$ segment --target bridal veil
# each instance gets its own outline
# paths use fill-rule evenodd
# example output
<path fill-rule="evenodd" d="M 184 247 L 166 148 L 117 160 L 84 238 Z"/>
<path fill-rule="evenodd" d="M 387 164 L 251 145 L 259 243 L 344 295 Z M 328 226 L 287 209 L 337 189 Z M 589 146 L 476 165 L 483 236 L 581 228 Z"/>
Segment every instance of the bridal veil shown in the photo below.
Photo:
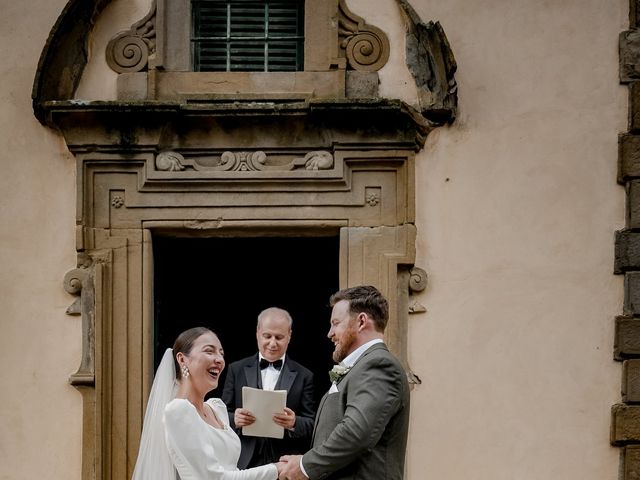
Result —
<path fill-rule="evenodd" d="M 175 379 L 175 369 L 172 349 L 167 349 L 156 372 L 145 415 L 138 456 L 134 470 L 132 480 L 176 480 L 177 475 L 166 446 L 163 419 L 164 410 L 167 404 L 176 397 L 177 383 Z"/>

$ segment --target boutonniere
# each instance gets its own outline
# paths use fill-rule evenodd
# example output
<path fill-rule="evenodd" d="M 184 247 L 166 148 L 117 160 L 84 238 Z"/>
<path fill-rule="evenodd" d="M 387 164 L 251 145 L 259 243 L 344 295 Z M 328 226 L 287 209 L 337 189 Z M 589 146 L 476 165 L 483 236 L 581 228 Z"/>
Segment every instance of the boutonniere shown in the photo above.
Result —
<path fill-rule="evenodd" d="M 333 382 L 337 382 L 345 375 L 346 375 L 351 368 L 351 366 L 347 367 L 340 365 L 335 365 L 329 372 L 329 376 L 331 381 Z"/>

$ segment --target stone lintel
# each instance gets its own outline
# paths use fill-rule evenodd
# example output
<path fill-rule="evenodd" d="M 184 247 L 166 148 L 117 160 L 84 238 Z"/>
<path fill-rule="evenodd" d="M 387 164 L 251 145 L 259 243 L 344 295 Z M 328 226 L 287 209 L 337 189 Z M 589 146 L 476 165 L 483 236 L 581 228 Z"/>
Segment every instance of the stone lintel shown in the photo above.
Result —
<path fill-rule="evenodd" d="M 611 436 L 610 440 L 613 445 L 625 445 L 629 443 L 640 442 L 640 406 L 636 406 L 623 404 L 615 404 L 612 408 Z"/>
<path fill-rule="evenodd" d="M 621 359 L 640 356 L 640 319 L 620 316 L 616 318 L 615 325 L 614 355 L 616 359 Z"/>
<path fill-rule="evenodd" d="M 619 274 L 632 270 L 640 270 L 640 232 L 629 230 L 621 230 L 616 232 L 615 245 L 614 273 Z"/>
<path fill-rule="evenodd" d="M 622 389 L 622 401 L 628 404 L 633 404 L 640 403 L 640 359 L 631 359 L 623 362 Z"/>

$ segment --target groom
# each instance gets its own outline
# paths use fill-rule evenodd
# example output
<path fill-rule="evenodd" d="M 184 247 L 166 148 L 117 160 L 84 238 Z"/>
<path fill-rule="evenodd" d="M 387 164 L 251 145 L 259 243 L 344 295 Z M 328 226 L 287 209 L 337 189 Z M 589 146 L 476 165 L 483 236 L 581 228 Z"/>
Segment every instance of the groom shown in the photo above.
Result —
<path fill-rule="evenodd" d="M 330 304 L 333 308 L 328 336 L 335 345 L 333 360 L 341 363 L 333 369 L 330 375 L 334 381 L 329 391 L 321 401 L 315 423 L 311 449 L 303 455 L 283 456 L 281 460 L 287 462 L 279 478 L 283 480 L 401 480 L 403 476 L 409 417 L 409 386 L 402 366 L 383 343 L 384 330 L 388 320 L 388 302 L 373 286 L 360 286 L 341 290 L 331 297 Z"/>

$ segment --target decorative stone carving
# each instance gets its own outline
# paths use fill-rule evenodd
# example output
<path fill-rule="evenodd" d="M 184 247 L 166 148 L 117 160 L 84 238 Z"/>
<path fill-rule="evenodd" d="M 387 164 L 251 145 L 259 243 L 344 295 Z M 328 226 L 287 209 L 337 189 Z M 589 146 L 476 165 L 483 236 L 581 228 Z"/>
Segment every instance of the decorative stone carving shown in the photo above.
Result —
<path fill-rule="evenodd" d="M 409 284 L 409 305 L 408 312 L 411 314 L 426 312 L 426 307 L 420 303 L 414 298 L 412 298 L 411 293 L 420 292 L 426 289 L 428 277 L 426 271 L 418 267 L 414 267 L 410 269 Z"/>
<path fill-rule="evenodd" d="M 162 171 L 181 171 L 185 169 L 183 164 L 184 158 L 181 154 L 171 151 L 166 151 L 158 154 L 155 161 L 156 169 Z"/>
<path fill-rule="evenodd" d="M 70 271 L 65 275 L 63 285 L 67 292 L 78 297 L 65 313 L 71 315 L 82 315 L 82 360 L 77 372 L 70 376 L 70 383 L 75 386 L 95 385 L 94 362 L 95 349 L 94 320 L 95 305 L 94 296 L 94 287 L 92 266 L 93 262 L 90 256 L 80 252 L 78 256 L 77 268 Z"/>
<path fill-rule="evenodd" d="M 421 268 L 417 267 L 413 267 L 410 271 L 409 288 L 411 292 L 421 292 L 426 288 L 427 284 L 428 277 L 426 271 Z"/>
<path fill-rule="evenodd" d="M 379 195 L 377 192 L 373 192 L 366 195 L 366 203 L 370 206 L 374 206 L 378 205 L 380 200 Z"/>
<path fill-rule="evenodd" d="M 312 151 L 305 155 L 304 160 L 304 165 L 307 170 L 327 170 L 332 168 L 334 163 L 333 155 L 329 152 L 325 151 Z M 296 161 L 293 163 L 296 164 Z"/>
<path fill-rule="evenodd" d="M 380 203 L 381 197 L 380 187 L 374 188 L 367 188 L 365 191 L 365 202 L 368 206 L 373 207 L 377 206 Z"/>
<path fill-rule="evenodd" d="M 407 29 L 406 46 L 406 57 L 407 65 L 415 80 L 418 89 L 420 108 L 424 116 L 438 125 L 450 123 L 455 119 L 457 112 L 457 85 L 454 76 L 457 69 L 457 65 L 445 33 L 439 22 L 429 22 L 425 24 L 407 0 L 397 0 L 404 17 Z"/>
<path fill-rule="evenodd" d="M 161 152 L 156 158 L 155 162 L 156 170 L 163 171 L 184 171 L 187 165 L 197 171 L 263 171 L 267 170 L 282 171 L 289 171 L 301 168 L 308 170 L 331 170 L 334 165 L 334 155 L 327 151 L 312 151 L 301 157 L 297 157 L 287 163 L 281 164 L 270 164 L 267 154 L 262 150 L 255 151 L 224 151 L 219 158 L 202 156 L 187 159 L 179 153 L 171 151 Z"/>
<path fill-rule="evenodd" d="M 148 69 L 148 64 L 149 56 L 154 54 L 156 49 L 156 1 L 154 0 L 151 8 L 148 14 L 141 20 L 132 25 L 130 30 L 119 33 L 109 41 L 106 50 L 106 60 L 110 68 L 118 73 L 133 72 L 138 72 Z"/>
<path fill-rule="evenodd" d="M 111 204 L 113 207 L 117 209 L 122 207 L 124 204 L 124 198 L 120 195 L 114 195 L 112 199 Z"/>
<path fill-rule="evenodd" d="M 341 51 L 347 59 L 349 67 L 354 70 L 371 72 L 379 70 L 387 63 L 390 51 L 389 41 L 384 32 L 378 28 L 368 24 L 360 17 L 351 12 L 346 5 L 346 0 L 339 0 L 339 38 Z"/>

